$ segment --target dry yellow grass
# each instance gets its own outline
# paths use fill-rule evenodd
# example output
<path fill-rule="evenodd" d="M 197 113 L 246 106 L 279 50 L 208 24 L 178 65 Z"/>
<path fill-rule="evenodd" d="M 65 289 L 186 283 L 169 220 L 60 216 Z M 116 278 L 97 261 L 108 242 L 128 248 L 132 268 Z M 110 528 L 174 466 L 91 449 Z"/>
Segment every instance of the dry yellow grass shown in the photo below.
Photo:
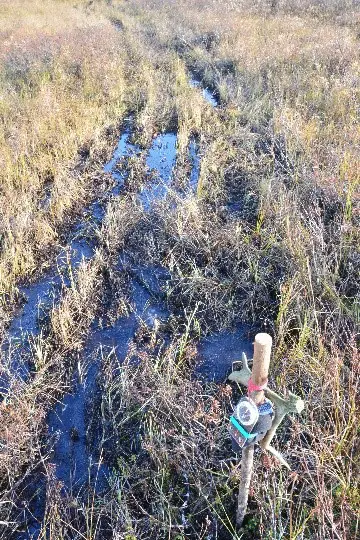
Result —
<path fill-rule="evenodd" d="M 1 48 L 1 120 L 0 124 L 1 158 L 1 221 L 0 289 L 3 307 L 7 293 L 12 293 L 17 280 L 30 277 L 44 261 L 39 258 L 58 242 L 59 233 L 75 209 L 79 209 L 92 192 L 91 175 L 74 173 L 72 169 L 85 161 L 77 151 L 86 145 L 94 155 L 101 144 L 105 127 L 120 120 L 124 110 L 123 99 L 125 86 L 124 67 L 125 55 L 121 37 L 108 20 L 98 15 L 89 15 L 67 3 L 18 2 L 2 4 L 2 14 L 5 21 L 4 39 Z M 50 200 L 50 205 L 43 204 L 47 196 Z"/>

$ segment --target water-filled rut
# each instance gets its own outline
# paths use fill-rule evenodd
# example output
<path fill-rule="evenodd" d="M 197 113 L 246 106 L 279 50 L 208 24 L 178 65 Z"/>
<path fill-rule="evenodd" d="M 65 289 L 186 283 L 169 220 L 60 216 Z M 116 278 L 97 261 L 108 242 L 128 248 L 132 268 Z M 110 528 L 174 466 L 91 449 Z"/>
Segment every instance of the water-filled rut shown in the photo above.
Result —
<path fill-rule="evenodd" d="M 153 329 L 158 322 L 166 322 L 171 315 L 163 293 L 172 275 L 164 268 L 147 265 L 130 265 L 130 303 L 132 307 L 129 315 L 120 317 L 111 325 L 103 324 L 102 320 L 95 320 L 73 377 L 73 388 L 47 415 L 48 435 L 52 451 L 50 460 L 54 465 L 56 478 L 62 482 L 63 488 L 68 494 L 79 494 L 84 487 L 90 484 L 96 492 L 105 490 L 111 473 L 101 459 L 101 429 L 95 435 L 97 444 L 88 445 L 91 408 L 98 393 L 97 378 L 102 359 L 110 354 L 115 354 L 120 364 L 124 359 L 141 323 Z M 2 348 L 2 354 L 9 368 L 0 378 L 0 390 L 5 396 L 9 388 L 9 372 L 24 380 L 31 376 L 30 341 L 41 333 L 43 314 L 60 301 L 62 287 L 69 284 L 69 268 L 76 270 L 82 260 L 90 260 L 94 255 L 96 247 L 96 235 L 89 234 L 89 227 L 100 227 L 107 209 L 97 200 L 84 211 L 84 219 L 73 228 L 68 244 L 57 257 L 56 265 L 37 282 L 21 289 L 27 301 L 8 329 L 8 337 Z M 165 197 L 172 186 L 173 175 L 176 168 L 177 144 L 177 134 L 168 132 L 155 137 L 146 155 L 146 165 L 151 178 L 137 195 L 145 213 L 151 211 L 152 205 Z M 244 338 L 244 328 L 240 328 L 237 333 L 225 332 L 201 339 L 198 345 L 199 356 L 202 360 L 199 364 L 198 373 L 211 379 L 223 380 L 234 358 L 239 356 L 242 350 L 251 353 L 250 345 Z M 140 150 L 131 142 L 131 131 L 127 128 L 120 138 L 111 160 L 104 167 L 104 171 L 113 176 L 114 184 L 110 196 L 120 195 L 126 181 L 127 171 L 118 167 L 122 160 L 136 154 Z M 33 496 L 30 512 L 32 516 L 25 532 L 19 538 L 36 538 L 44 512 L 44 487 L 39 485 L 37 494 Z M 190 193 L 196 192 L 200 174 L 201 161 L 199 143 L 193 138 L 189 141 L 188 156 L 191 167 L 188 180 Z M 120 252 L 117 271 L 128 271 L 129 263 L 124 254 Z M 203 89 L 203 96 L 213 106 L 219 105 L 210 90 Z M 199 88 L 199 82 L 192 79 L 191 84 Z"/>
<path fill-rule="evenodd" d="M 20 288 L 20 292 L 26 300 L 18 314 L 11 323 L 7 333 L 7 337 L 2 346 L 1 353 L 9 369 L 0 375 L 0 392 L 5 396 L 9 388 L 11 374 L 24 380 L 29 377 L 31 366 L 29 359 L 31 355 L 30 346 L 31 340 L 40 334 L 42 329 L 41 320 L 43 315 L 59 302 L 62 286 L 70 286 L 70 273 L 77 269 L 82 261 L 90 260 L 94 255 L 97 241 L 89 233 L 101 224 L 105 214 L 105 209 L 100 201 L 95 201 L 83 211 L 83 219 L 73 227 L 70 233 L 68 242 L 57 256 L 54 266 L 48 271 L 36 282 Z M 130 134 L 127 130 L 120 138 L 112 159 L 104 168 L 104 172 L 111 172 L 115 182 L 110 195 L 118 194 L 124 184 L 126 174 L 117 172 L 114 168 L 122 158 L 129 156 L 138 150 L 129 141 Z"/>

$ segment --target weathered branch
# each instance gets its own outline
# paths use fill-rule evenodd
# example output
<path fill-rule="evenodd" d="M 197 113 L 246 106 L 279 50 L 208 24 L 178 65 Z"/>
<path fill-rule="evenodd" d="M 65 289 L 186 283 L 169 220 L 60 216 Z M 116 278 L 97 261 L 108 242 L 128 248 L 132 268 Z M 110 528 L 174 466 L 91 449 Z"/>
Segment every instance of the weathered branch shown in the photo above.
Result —
<path fill-rule="evenodd" d="M 252 474 L 253 463 L 254 449 L 254 445 L 244 447 L 242 452 L 241 467 L 241 475 L 239 487 L 238 502 L 236 518 L 237 525 L 240 527 L 242 524 L 247 511 L 248 501 L 248 497 L 250 485 Z"/>

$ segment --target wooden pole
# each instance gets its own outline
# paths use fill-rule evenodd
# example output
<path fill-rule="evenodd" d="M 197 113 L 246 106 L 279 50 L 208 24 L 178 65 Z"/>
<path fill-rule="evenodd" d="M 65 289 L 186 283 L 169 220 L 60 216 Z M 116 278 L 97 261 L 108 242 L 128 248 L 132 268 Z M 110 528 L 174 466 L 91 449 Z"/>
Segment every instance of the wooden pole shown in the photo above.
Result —
<path fill-rule="evenodd" d="M 267 381 L 271 355 L 272 339 L 270 335 L 265 333 L 260 333 L 255 336 L 254 347 L 254 353 L 251 379 L 253 384 L 257 386 L 263 386 Z M 247 510 L 248 498 L 253 466 L 254 445 L 244 447 L 242 452 L 241 467 L 241 477 L 239 487 L 238 503 L 236 519 L 238 527 L 241 527 Z M 264 399 L 264 391 L 260 390 L 251 392 L 250 397 L 256 404 L 260 404 Z"/>
<path fill-rule="evenodd" d="M 248 501 L 248 497 L 252 473 L 254 452 L 254 445 L 250 445 L 252 446 L 245 447 L 242 452 L 241 465 L 241 476 L 239 485 L 239 489 L 237 511 L 236 518 L 237 526 L 241 527 L 245 516 L 247 511 Z"/>

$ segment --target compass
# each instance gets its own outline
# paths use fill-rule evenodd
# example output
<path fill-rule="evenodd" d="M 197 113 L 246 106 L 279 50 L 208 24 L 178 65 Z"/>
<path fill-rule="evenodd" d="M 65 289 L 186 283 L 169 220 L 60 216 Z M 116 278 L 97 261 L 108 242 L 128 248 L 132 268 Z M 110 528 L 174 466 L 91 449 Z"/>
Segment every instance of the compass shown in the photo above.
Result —
<path fill-rule="evenodd" d="M 236 416 L 242 425 L 247 427 L 252 426 L 258 421 L 259 415 L 258 409 L 256 405 L 250 398 L 244 397 L 239 402 L 236 407 L 235 412 Z"/>

